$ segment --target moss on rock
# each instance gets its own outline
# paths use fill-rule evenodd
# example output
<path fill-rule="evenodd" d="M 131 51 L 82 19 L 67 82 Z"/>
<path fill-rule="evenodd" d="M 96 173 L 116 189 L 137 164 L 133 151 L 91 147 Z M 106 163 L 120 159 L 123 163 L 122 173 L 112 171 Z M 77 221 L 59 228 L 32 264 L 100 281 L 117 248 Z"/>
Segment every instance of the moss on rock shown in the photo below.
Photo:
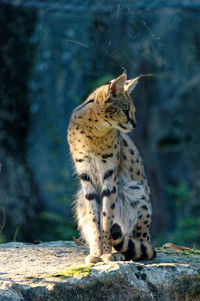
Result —
<path fill-rule="evenodd" d="M 64 279 L 68 277 L 85 277 L 90 275 L 91 271 L 91 266 L 93 265 L 83 265 L 81 266 L 77 266 L 73 267 L 73 266 L 68 268 L 65 270 L 57 274 L 57 273 L 51 275 L 49 276 L 56 277 L 62 279 Z"/>

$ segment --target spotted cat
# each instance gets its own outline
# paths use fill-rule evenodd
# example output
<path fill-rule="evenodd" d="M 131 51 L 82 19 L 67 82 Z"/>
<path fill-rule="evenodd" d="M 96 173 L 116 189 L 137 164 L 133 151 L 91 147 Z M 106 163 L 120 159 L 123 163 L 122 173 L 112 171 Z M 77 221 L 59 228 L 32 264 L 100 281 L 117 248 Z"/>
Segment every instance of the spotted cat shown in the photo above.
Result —
<path fill-rule="evenodd" d="M 75 213 L 81 233 L 86 242 L 89 246 L 90 252 L 86 259 L 86 263 L 95 263 L 100 261 L 115 260 L 137 260 L 150 259 L 155 257 L 155 250 L 150 244 L 150 235 L 149 230 L 151 222 L 152 209 L 150 201 L 150 190 L 147 181 L 141 157 L 135 145 L 126 134 L 136 127 L 135 109 L 133 101 L 130 96 L 138 81 L 141 76 L 128 80 L 125 71 L 123 74 L 97 89 L 79 106 L 74 110 L 69 124 L 68 133 L 68 141 L 70 146 L 70 150 L 81 185 L 81 187 L 77 194 L 75 204 Z"/>

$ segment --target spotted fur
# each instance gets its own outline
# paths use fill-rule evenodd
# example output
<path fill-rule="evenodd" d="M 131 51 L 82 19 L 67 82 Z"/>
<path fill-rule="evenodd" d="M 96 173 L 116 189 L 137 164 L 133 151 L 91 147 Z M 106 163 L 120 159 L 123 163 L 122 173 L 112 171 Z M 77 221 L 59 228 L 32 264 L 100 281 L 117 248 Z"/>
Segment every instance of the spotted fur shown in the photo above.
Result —
<path fill-rule="evenodd" d="M 150 192 L 145 173 L 141 157 L 135 145 L 131 140 L 126 133 L 130 131 L 136 126 L 135 111 L 134 103 L 130 96 L 140 77 L 127 81 L 125 72 L 122 75 L 97 89 L 87 98 L 85 102 L 75 109 L 71 117 L 68 132 L 68 140 L 72 157 L 81 183 L 81 187 L 77 195 L 75 203 L 75 213 L 81 233 L 90 248 L 90 253 L 86 258 L 86 263 L 94 263 L 99 261 L 114 260 L 136 260 L 149 259 L 155 257 L 155 251 L 149 242 L 150 238 L 149 230 L 151 222 L 152 209 L 150 202 Z M 113 253 L 113 247 L 117 252 Z"/>

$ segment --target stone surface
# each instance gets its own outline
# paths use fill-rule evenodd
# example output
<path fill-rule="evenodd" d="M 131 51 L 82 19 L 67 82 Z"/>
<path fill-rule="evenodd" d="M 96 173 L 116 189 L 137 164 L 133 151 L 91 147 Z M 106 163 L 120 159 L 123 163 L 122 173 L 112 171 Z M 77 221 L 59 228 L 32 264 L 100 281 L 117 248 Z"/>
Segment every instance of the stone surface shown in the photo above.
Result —
<path fill-rule="evenodd" d="M 143 157 L 152 189 L 154 212 L 154 237 L 179 227 L 176 237 L 190 245 L 200 241 L 199 227 L 200 157 L 200 142 L 199 138 L 200 116 L 199 96 L 200 92 L 200 35 L 199 0 L 184 1 L 142 0 L 138 1 L 126 0 L 111 1 L 49 0 L 0 0 L 0 131 L 0 162 L 2 166 L 0 181 L 0 224 L 8 241 L 18 234 L 17 239 L 21 241 L 71 239 L 65 228 L 71 226 L 71 204 L 75 190 L 75 183 L 72 173 L 71 162 L 67 154 L 66 129 L 73 108 L 82 102 L 91 90 L 121 73 L 124 66 L 129 77 L 151 73 L 155 75 L 140 82 L 133 96 L 136 105 L 138 126 L 133 132 L 134 139 Z"/>
<path fill-rule="evenodd" d="M 84 265 L 84 258 L 88 251 L 86 247 L 78 247 L 72 242 L 57 241 L 59 242 L 42 243 L 37 245 L 20 243 L 9 243 L 0 245 L 0 300 L 18 301 L 43 300 L 123 300 L 174 300 L 178 301 L 187 300 L 195 301 L 200 300 L 200 252 L 179 251 L 159 249 L 157 258 L 152 261 L 140 262 L 118 262 L 100 263 L 96 265 L 88 266 Z"/>

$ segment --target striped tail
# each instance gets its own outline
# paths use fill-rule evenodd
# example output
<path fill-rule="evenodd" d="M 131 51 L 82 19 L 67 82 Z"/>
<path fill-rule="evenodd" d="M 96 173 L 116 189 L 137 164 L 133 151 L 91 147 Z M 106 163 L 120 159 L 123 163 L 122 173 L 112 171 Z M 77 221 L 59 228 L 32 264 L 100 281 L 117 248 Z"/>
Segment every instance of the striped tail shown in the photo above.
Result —
<path fill-rule="evenodd" d="M 156 252 L 154 248 L 147 242 L 138 240 L 126 235 L 122 234 L 121 227 L 116 223 L 112 225 L 111 231 L 111 235 L 112 245 L 116 251 L 125 255 L 125 260 L 142 260 L 151 259 L 155 257 L 156 256 Z"/>

